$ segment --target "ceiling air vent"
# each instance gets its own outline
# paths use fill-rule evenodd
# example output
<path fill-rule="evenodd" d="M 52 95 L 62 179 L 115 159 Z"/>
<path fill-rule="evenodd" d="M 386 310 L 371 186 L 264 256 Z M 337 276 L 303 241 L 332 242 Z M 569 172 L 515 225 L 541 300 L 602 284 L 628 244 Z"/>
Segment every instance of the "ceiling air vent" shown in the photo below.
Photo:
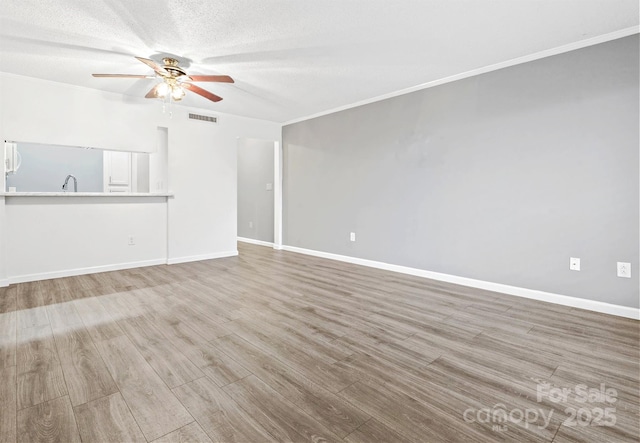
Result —
<path fill-rule="evenodd" d="M 191 119 L 208 122 L 213 123 L 217 123 L 218 120 L 217 117 L 212 116 L 208 116 L 191 113 L 189 113 L 189 119 Z"/>

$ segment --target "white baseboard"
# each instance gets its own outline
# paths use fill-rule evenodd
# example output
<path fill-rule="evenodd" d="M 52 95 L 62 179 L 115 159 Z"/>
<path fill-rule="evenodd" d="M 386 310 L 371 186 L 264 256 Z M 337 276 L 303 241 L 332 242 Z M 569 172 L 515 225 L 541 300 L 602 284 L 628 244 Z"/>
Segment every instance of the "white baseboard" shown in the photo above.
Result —
<path fill-rule="evenodd" d="M 81 268 L 50 272 L 15 276 L 10 277 L 0 281 L 0 287 L 5 287 L 13 284 L 75 276 L 89 274 L 122 270 L 136 268 L 166 264 L 175 264 L 234 256 L 238 256 L 238 251 L 224 251 L 224 252 L 192 256 L 181 257 L 170 259 L 158 259 L 109 265 Z"/>
<path fill-rule="evenodd" d="M 243 237 L 237 237 L 237 240 L 241 242 L 265 246 L 273 247 L 275 243 L 252 239 Z"/>
<path fill-rule="evenodd" d="M 226 251 L 215 253 L 207 254 L 192 256 L 187 256 L 168 259 L 166 263 L 172 265 L 170 264 L 175 264 L 205 260 L 237 256 L 239 251 L 235 250 L 236 251 Z"/>
<path fill-rule="evenodd" d="M 89 274 L 121 270 L 144 267 L 157 265 L 166 264 L 166 259 L 158 259 L 141 261 L 115 264 L 81 268 L 33 274 L 22 275 L 9 277 L 6 281 L 9 284 L 23 283 L 28 282 L 75 276 Z"/>
<path fill-rule="evenodd" d="M 282 250 L 308 255 L 391 271 L 441 281 L 497 292 L 572 307 L 634 319 L 640 320 L 640 309 L 562 295 L 552 293 L 474 279 L 391 264 L 330 253 L 283 245 Z"/>

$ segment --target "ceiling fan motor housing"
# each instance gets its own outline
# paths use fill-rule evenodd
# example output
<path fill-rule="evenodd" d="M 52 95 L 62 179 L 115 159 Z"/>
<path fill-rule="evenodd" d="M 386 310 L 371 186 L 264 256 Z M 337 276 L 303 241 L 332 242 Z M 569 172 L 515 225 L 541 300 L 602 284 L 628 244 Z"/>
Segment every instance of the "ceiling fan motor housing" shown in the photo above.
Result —
<path fill-rule="evenodd" d="M 186 76 L 186 71 L 180 67 L 177 60 L 166 56 L 163 60 L 164 64 L 163 68 L 173 77 L 176 78 L 182 76 Z"/>

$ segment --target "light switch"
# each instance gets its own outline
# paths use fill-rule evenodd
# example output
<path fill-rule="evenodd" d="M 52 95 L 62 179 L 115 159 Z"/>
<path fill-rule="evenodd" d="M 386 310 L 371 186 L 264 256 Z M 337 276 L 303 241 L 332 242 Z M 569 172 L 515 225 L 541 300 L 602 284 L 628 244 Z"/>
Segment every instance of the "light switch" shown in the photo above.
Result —
<path fill-rule="evenodd" d="M 266 190 L 268 191 L 272 191 L 273 189 L 273 184 L 271 183 L 267 183 L 266 186 Z"/>

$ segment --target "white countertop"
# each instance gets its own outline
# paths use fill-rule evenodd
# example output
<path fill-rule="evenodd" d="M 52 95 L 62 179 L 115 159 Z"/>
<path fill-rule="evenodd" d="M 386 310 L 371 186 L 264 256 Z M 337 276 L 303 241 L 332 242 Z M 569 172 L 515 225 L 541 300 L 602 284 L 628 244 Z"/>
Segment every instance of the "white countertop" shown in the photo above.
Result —
<path fill-rule="evenodd" d="M 127 193 L 123 192 L 111 193 L 83 192 L 5 192 L 0 194 L 0 196 L 5 197 L 172 197 L 174 193 Z"/>

